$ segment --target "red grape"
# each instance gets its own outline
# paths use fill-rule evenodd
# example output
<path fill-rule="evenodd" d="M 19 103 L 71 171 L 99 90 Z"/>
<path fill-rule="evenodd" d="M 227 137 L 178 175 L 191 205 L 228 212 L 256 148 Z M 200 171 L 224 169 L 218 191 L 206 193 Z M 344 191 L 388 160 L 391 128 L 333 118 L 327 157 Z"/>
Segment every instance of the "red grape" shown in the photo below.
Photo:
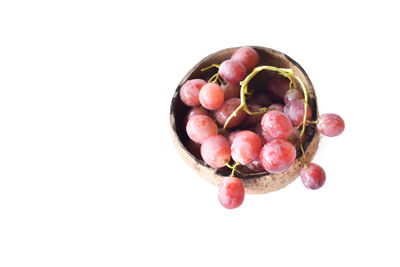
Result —
<path fill-rule="evenodd" d="M 259 136 L 255 133 L 251 131 L 247 130 L 243 130 L 236 134 L 232 141 L 231 150 L 232 158 L 236 161 L 243 165 L 247 165 L 257 159 L 259 155 L 262 148 L 262 142 Z"/>
<path fill-rule="evenodd" d="M 276 104 L 273 104 L 268 107 L 269 109 L 273 109 L 279 111 L 284 112 L 284 105 L 278 103 L 274 103 Z"/>
<path fill-rule="evenodd" d="M 286 78 L 282 76 L 278 76 L 276 77 L 271 79 L 267 82 L 266 89 L 269 96 L 275 100 L 280 101 L 282 101 L 287 91 L 289 90 L 290 86 L 290 81 Z"/>
<path fill-rule="evenodd" d="M 201 155 L 204 161 L 211 166 L 215 168 L 220 168 L 225 166 L 225 163 L 229 162 L 231 157 L 230 143 L 224 136 L 220 135 L 214 135 L 209 137 L 202 143 L 201 148 Z"/>
<path fill-rule="evenodd" d="M 303 122 L 304 114 L 304 102 L 301 100 L 294 100 L 287 103 L 284 108 L 284 112 L 291 122 L 292 122 L 293 126 L 297 126 Z M 307 114 L 306 119 L 309 120 L 312 118 L 312 113 L 311 109 L 309 105 L 307 105 Z"/>
<path fill-rule="evenodd" d="M 263 115 L 261 123 L 262 127 L 262 128 L 265 132 L 268 135 L 274 138 L 281 139 L 286 139 L 291 135 L 293 131 L 293 127 L 291 122 L 284 113 L 281 112 L 276 110 L 272 110 Z"/>
<path fill-rule="evenodd" d="M 217 121 L 222 125 L 224 125 L 229 116 L 240 106 L 241 102 L 242 101 L 238 98 L 233 98 L 226 100 L 221 108 L 216 111 L 215 114 Z M 231 128 L 237 126 L 243 121 L 246 116 L 246 112 L 244 110 L 240 110 L 236 115 L 235 117 L 232 117 L 227 126 L 227 128 Z"/>
<path fill-rule="evenodd" d="M 248 102 L 249 105 L 253 104 L 257 104 L 261 106 L 262 107 L 267 107 L 271 105 L 272 103 L 272 101 L 266 94 L 258 93 L 257 94 L 253 94 L 251 98 Z"/>
<path fill-rule="evenodd" d="M 218 192 L 218 199 L 222 206 L 228 209 L 233 209 L 239 207 L 242 203 L 244 199 L 245 193 L 244 186 L 241 180 L 235 177 L 225 177 L 221 184 L 220 184 Z"/>
<path fill-rule="evenodd" d="M 246 70 L 245 66 L 241 63 L 237 61 L 233 60 L 224 60 L 226 61 L 222 62 L 219 68 L 219 73 L 220 75 L 226 82 L 231 83 L 238 83 L 244 79 L 246 75 Z"/>
<path fill-rule="evenodd" d="M 260 159 L 264 169 L 271 173 L 277 173 L 282 172 L 289 168 L 294 162 L 296 158 L 296 150 L 292 144 L 285 140 L 280 139 L 276 139 L 264 145 L 260 153 Z"/>
<path fill-rule="evenodd" d="M 320 116 L 318 120 L 317 127 L 318 131 L 322 134 L 329 137 L 332 137 L 340 135 L 344 130 L 345 126 L 345 124 L 343 120 L 339 115 L 331 113 L 327 113 Z"/>
<path fill-rule="evenodd" d="M 298 128 L 294 127 L 293 130 L 291 137 L 288 139 L 290 143 L 291 143 L 296 147 L 294 148 L 298 149 L 300 148 L 300 140 L 302 145 L 303 144 L 306 140 L 306 134 L 304 133 L 301 139 L 301 141 L 299 138 L 301 131 L 301 129 L 296 129 Z"/>
<path fill-rule="evenodd" d="M 326 179 L 326 175 L 322 167 L 314 163 L 309 163 L 302 169 L 300 173 L 302 182 L 307 188 L 312 189 L 318 189 L 324 185 Z"/>
<path fill-rule="evenodd" d="M 200 89 L 207 83 L 204 80 L 200 79 L 193 79 L 185 82 L 182 86 L 180 90 L 180 98 L 184 104 L 191 107 L 195 107 L 200 105 L 199 96 Z"/>
<path fill-rule="evenodd" d="M 284 100 L 285 104 L 289 102 L 290 101 L 298 99 L 301 100 L 303 99 L 303 95 L 299 90 L 293 89 L 292 90 L 288 90 L 285 95 L 284 98 Z"/>
<path fill-rule="evenodd" d="M 263 115 L 264 114 L 261 114 L 257 115 L 251 115 L 247 116 L 246 120 L 243 121 L 243 126 L 246 127 L 251 127 L 259 123 L 260 122 Z M 250 104 L 249 106 L 248 104 L 248 109 L 252 112 L 257 112 L 262 108 L 260 105 L 256 104 Z"/>
<path fill-rule="evenodd" d="M 218 127 L 214 121 L 209 117 L 204 115 L 197 115 L 190 118 L 186 126 L 186 131 L 190 139 L 197 143 L 201 144 L 206 139 L 210 136 L 212 135 L 216 135 L 218 132 Z"/>
<path fill-rule="evenodd" d="M 201 89 L 199 94 L 199 98 L 201 105 L 205 108 L 209 110 L 215 110 L 221 107 L 224 101 L 224 92 L 223 90 L 218 84 L 214 83 L 206 83 Z"/>
<path fill-rule="evenodd" d="M 228 140 L 231 144 L 233 140 L 239 132 L 243 131 L 241 130 L 235 130 L 237 131 L 230 132 L 228 135 Z"/>
<path fill-rule="evenodd" d="M 256 126 L 255 131 L 260 137 L 263 143 L 264 144 L 265 144 L 272 141 L 273 140 L 275 139 L 271 137 L 265 133 L 262 129 L 261 123 Z"/>
<path fill-rule="evenodd" d="M 190 109 L 184 118 L 184 123 L 185 127 L 186 127 L 188 120 L 192 117 L 196 115 L 204 115 L 209 116 L 209 114 L 207 110 L 200 106 L 201 107 L 194 107 Z"/>
<path fill-rule="evenodd" d="M 238 98 L 240 97 L 240 93 L 241 87 L 239 84 L 231 83 L 224 83 L 226 84 L 222 84 L 221 87 L 224 91 L 225 100 L 226 99 L 234 98 Z"/>
<path fill-rule="evenodd" d="M 256 160 L 246 165 L 246 167 L 255 172 L 264 172 L 265 170 L 261 163 L 260 158 L 259 160 L 259 156 Z"/>
<path fill-rule="evenodd" d="M 247 71 L 249 71 L 253 69 L 258 64 L 259 60 L 259 56 L 258 54 L 253 48 L 249 47 L 241 47 L 232 55 L 231 59 L 234 60 L 241 62 L 245 67 Z"/>

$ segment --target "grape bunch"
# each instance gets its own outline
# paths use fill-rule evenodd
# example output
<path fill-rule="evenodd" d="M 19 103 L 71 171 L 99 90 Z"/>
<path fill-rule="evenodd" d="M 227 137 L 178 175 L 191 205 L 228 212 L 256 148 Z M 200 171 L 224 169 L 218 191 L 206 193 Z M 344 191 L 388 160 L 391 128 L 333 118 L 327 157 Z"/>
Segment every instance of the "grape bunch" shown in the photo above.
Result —
<path fill-rule="evenodd" d="M 194 156 L 202 160 L 212 168 L 222 168 L 227 167 L 232 170 L 231 175 L 225 178 L 219 186 L 218 199 L 225 208 L 231 209 L 239 207 L 243 203 L 245 192 L 244 185 L 241 179 L 235 176 L 238 172 L 242 176 L 261 173 L 281 173 L 290 168 L 298 157 L 302 160 L 303 165 L 300 175 L 303 184 L 310 189 L 317 189 L 323 186 L 326 178 L 324 170 L 318 165 L 314 163 L 306 162 L 304 147 L 307 137 L 307 127 L 313 127 L 323 135 L 331 137 L 340 135 L 345 127 L 344 121 L 339 115 L 331 113 L 324 114 L 313 120 L 314 111 L 308 102 L 308 91 L 299 77 L 290 69 L 285 69 L 272 66 L 259 66 L 259 55 L 252 47 L 240 47 L 230 58 L 218 64 L 214 64 L 204 69 L 216 68 L 217 72 L 207 81 L 200 79 L 187 80 L 180 88 L 179 95 L 182 102 L 190 108 L 184 119 L 184 127 L 189 138 L 185 146 Z M 256 90 L 248 87 L 250 82 L 260 71 L 272 71 L 275 75 L 271 77 Z"/>

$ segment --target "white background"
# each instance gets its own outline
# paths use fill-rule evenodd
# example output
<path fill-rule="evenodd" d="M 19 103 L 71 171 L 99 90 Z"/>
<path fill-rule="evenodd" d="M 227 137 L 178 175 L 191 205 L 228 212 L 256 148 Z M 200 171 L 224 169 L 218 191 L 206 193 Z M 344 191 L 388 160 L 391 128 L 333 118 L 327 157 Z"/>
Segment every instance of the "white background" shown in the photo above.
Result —
<path fill-rule="evenodd" d="M 395 1 L 197 1 L 71 1 L 2 1 L 0 5 L 0 266 L 347 266 L 399 266 L 400 235 L 399 202 L 399 59 L 399 16 Z M 224 48 L 242 45 L 258 45 L 273 48 L 288 54 L 304 67 L 316 87 L 321 113 L 336 112 L 346 120 L 346 130 L 341 137 L 323 139 L 314 161 L 324 167 L 328 181 L 320 191 L 308 191 L 298 179 L 283 190 L 265 195 L 247 196 L 243 205 L 237 210 L 226 210 L 218 204 L 217 189 L 200 178 L 183 162 L 172 144 L 168 129 L 170 100 L 179 81 L 194 64 L 207 55 Z"/>

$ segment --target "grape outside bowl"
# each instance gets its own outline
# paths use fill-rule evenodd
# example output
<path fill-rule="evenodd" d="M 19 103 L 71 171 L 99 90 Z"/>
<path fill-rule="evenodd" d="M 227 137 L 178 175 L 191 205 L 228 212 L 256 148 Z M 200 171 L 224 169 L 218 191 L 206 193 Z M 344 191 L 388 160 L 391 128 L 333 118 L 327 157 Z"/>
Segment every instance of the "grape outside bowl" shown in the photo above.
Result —
<path fill-rule="evenodd" d="M 177 87 L 173 96 L 170 109 L 170 128 L 174 144 L 185 162 L 190 166 L 202 177 L 209 182 L 217 186 L 221 183 L 224 177 L 229 176 L 231 170 L 227 167 L 219 169 L 213 168 L 206 164 L 202 159 L 192 155 L 184 145 L 188 138 L 185 131 L 184 122 L 184 117 L 189 108 L 182 103 L 179 96 L 179 92 L 182 85 L 188 80 L 196 78 L 207 80 L 217 71 L 214 67 L 206 71 L 201 71 L 201 69 L 214 64 L 219 64 L 230 57 L 240 47 L 235 47 L 222 50 L 206 57 L 194 66 L 183 78 Z M 283 188 L 292 182 L 298 177 L 303 164 L 301 160 L 302 155 L 298 149 L 295 163 L 287 170 L 281 173 L 273 174 L 266 172 L 256 175 L 235 173 L 235 176 L 242 179 L 247 194 L 262 194 L 272 192 Z M 307 74 L 299 64 L 285 54 L 269 48 L 256 46 L 251 46 L 258 52 L 260 59 L 259 65 L 268 65 L 283 68 L 289 68 L 293 69 L 296 75 L 299 76 L 309 91 L 309 104 L 312 109 L 312 120 L 316 120 L 318 116 L 318 109 L 316 95 L 312 84 Z M 304 144 L 305 154 L 307 163 L 311 161 L 317 151 L 320 138 L 319 134 L 316 130 L 314 124 L 306 127 L 306 140 Z M 266 81 L 277 74 L 270 72 L 264 71 L 258 74 L 251 86 L 259 90 Z"/>

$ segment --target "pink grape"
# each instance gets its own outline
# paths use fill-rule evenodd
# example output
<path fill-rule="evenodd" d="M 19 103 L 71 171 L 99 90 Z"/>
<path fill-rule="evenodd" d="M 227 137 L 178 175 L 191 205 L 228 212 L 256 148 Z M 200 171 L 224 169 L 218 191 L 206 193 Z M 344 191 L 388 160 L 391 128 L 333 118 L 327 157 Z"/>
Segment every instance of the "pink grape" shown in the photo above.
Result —
<path fill-rule="evenodd" d="M 200 105 L 199 96 L 200 89 L 207 83 L 204 80 L 200 79 L 193 79 L 185 82 L 182 86 L 180 90 L 180 98 L 182 102 L 186 105 L 191 107 L 195 107 Z"/>
<path fill-rule="evenodd" d="M 224 60 L 226 61 L 222 62 L 219 68 L 219 73 L 220 75 L 226 82 L 231 83 L 238 83 L 244 79 L 246 75 L 246 70 L 245 66 L 241 63 L 237 61 L 233 60 Z"/>
<path fill-rule="evenodd" d="M 276 104 L 273 104 L 268 107 L 269 109 L 273 109 L 279 111 L 284 112 L 284 105 L 278 103 L 274 103 Z"/>
<path fill-rule="evenodd" d="M 215 110 L 219 109 L 222 105 L 224 101 L 224 92 L 223 90 L 218 84 L 214 83 L 206 83 L 201 89 L 199 94 L 199 98 L 201 105 L 205 108 L 209 110 Z"/>
<path fill-rule="evenodd" d="M 209 116 L 209 114 L 207 110 L 200 106 L 201 107 L 194 107 L 190 109 L 184 118 L 184 123 L 185 127 L 186 127 L 188 120 L 192 117 L 196 115 L 204 115 Z"/>
<path fill-rule="evenodd" d="M 221 108 L 216 111 L 215 114 L 217 121 L 223 126 L 230 115 L 240 106 L 241 102 L 242 101 L 238 98 L 233 98 L 226 100 Z M 229 122 L 226 128 L 230 128 L 238 126 L 245 118 L 247 114 L 246 113 L 243 109 L 238 112 L 237 112 L 236 116 L 232 118 Z"/>
<path fill-rule="evenodd" d="M 288 118 L 289 118 L 293 125 L 293 126 L 297 126 L 301 123 L 303 122 L 304 112 L 304 102 L 300 100 L 294 100 L 287 103 L 284 108 L 284 112 Z M 309 120 L 312 118 L 312 113 L 311 109 L 309 105 L 307 105 L 307 114 L 306 119 Z"/>
<path fill-rule="evenodd" d="M 275 110 L 272 110 L 268 112 L 262 117 L 261 125 L 266 134 L 274 138 L 279 139 L 286 139 L 291 135 L 293 131 L 293 127 L 291 122 L 285 114 L 279 111 Z"/>
<path fill-rule="evenodd" d="M 190 139 L 199 144 L 203 143 L 205 139 L 212 135 L 216 135 L 218 132 L 218 127 L 214 121 L 209 117 L 204 115 L 197 115 L 190 118 L 186 126 L 186 131 Z"/>
<path fill-rule="evenodd" d="M 259 155 L 262 148 L 262 142 L 259 136 L 255 133 L 251 131 L 247 130 L 243 130 L 236 134 L 232 142 L 231 149 L 231 153 L 233 160 L 238 161 L 241 165 L 246 165 L 252 162 L 257 159 Z"/>
<path fill-rule="evenodd" d="M 238 98 L 240 97 L 240 93 L 241 87 L 239 84 L 231 83 L 224 83 L 226 84 L 222 84 L 221 87 L 224 91 L 225 100 L 227 99 L 234 98 Z"/>
<path fill-rule="evenodd" d="M 260 153 L 260 159 L 264 169 L 271 173 L 279 173 L 284 171 L 288 169 L 294 162 L 296 158 L 296 150 L 292 144 L 285 140 L 277 139 L 265 144 Z"/>
<path fill-rule="evenodd" d="M 260 158 L 259 160 L 259 156 L 256 160 L 246 165 L 246 167 L 255 172 L 264 172 L 265 170 L 261 163 Z"/>
<path fill-rule="evenodd" d="M 246 127 L 251 127 L 259 123 L 260 122 L 263 115 L 264 114 L 260 114 L 258 115 L 248 115 L 246 119 L 243 122 L 243 126 Z M 248 107 L 251 112 L 257 112 L 262 108 L 260 105 L 256 104 L 252 104 L 248 105 Z"/>
<path fill-rule="evenodd" d="M 241 130 L 235 130 L 237 131 L 230 132 L 228 135 L 228 140 L 231 144 L 233 140 L 239 132 L 243 131 Z"/>
<path fill-rule="evenodd" d="M 257 125 L 255 129 L 255 132 L 259 135 L 261 139 L 263 144 L 269 143 L 270 142 L 275 139 L 267 135 L 262 129 L 261 123 Z"/>
<path fill-rule="evenodd" d="M 253 94 L 251 98 L 248 102 L 249 105 L 254 104 L 260 105 L 262 107 L 266 107 L 270 106 L 273 103 L 271 99 L 265 94 L 261 93 L 256 93 L 258 94 Z"/>
<path fill-rule="evenodd" d="M 303 99 L 303 95 L 299 90 L 293 89 L 287 91 L 284 97 L 284 102 L 285 104 L 289 102 L 290 101 L 298 99 L 301 100 Z"/>
<path fill-rule="evenodd" d="M 266 88 L 268 95 L 272 98 L 277 101 L 282 101 L 287 91 L 289 90 L 290 86 L 290 81 L 286 78 L 282 76 L 278 76 L 271 79 L 267 82 Z"/>
<path fill-rule="evenodd" d="M 244 186 L 241 180 L 235 177 L 225 177 L 221 184 L 220 184 L 218 192 L 218 199 L 222 206 L 228 209 L 233 209 L 239 207 L 243 202 L 245 194 Z"/>
<path fill-rule="evenodd" d="M 224 136 L 220 135 L 214 135 L 209 137 L 202 143 L 201 148 L 201 155 L 204 161 L 211 166 L 215 168 L 220 168 L 225 166 L 225 163 L 229 162 L 231 157 L 230 143 Z"/>
<path fill-rule="evenodd" d="M 259 56 L 258 54 L 253 48 L 249 47 L 241 47 L 232 55 L 231 59 L 234 60 L 241 62 L 245 67 L 247 71 L 249 71 L 253 69 L 258 64 L 259 60 Z"/>
<path fill-rule="evenodd" d="M 309 163 L 302 169 L 300 173 L 301 179 L 306 188 L 316 190 L 314 189 L 318 189 L 324 185 L 326 179 L 326 175 L 325 172 L 322 167 L 314 163 Z"/>
<path fill-rule="evenodd" d="M 345 126 L 345 124 L 343 120 L 339 115 L 331 113 L 327 113 L 322 115 L 318 118 L 317 129 L 320 133 L 326 136 L 331 137 L 337 136 L 341 134 L 344 130 Z"/>

